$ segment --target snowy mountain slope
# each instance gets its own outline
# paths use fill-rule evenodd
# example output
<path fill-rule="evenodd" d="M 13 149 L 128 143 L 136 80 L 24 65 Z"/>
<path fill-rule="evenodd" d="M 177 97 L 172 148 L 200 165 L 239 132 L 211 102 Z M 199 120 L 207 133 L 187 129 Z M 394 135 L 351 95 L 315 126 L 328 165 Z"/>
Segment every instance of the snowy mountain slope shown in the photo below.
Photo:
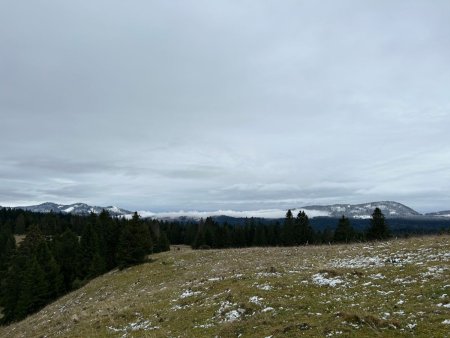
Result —
<path fill-rule="evenodd" d="M 370 218 L 375 208 L 380 208 L 384 215 L 388 218 L 421 216 L 421 214 L 410 208 L 400 203 L 392 201 L 381 201 L 377 202 L 373 202 L 353 205 L 349 204 L 339 204 L 323 206 L 306 206 L 302 209 L 310 210 L 327 212 L 330 217 L 340 217 L 343 215 L 350 218 Z"/>
<path fill-rule="evenodd" d="M 60 213 L 69 213 L 79 215 L 86 215 L 90 213 L 94 213 L 98 214 L 103 210 L 107 210 L 111 215 L 116 216 L 120 216 L 132 213 L 130 211 L 113 206 L 103 207 L 95 206 L 91 206 L 84 203 L 78 203 L 66 205 L 59 204 L 48 202 L 37 205 L 29 206 L 19 206 L 14 208 L 21 209 L 36 212 L 40 212 L 45 213 L 49 212 Z"/>

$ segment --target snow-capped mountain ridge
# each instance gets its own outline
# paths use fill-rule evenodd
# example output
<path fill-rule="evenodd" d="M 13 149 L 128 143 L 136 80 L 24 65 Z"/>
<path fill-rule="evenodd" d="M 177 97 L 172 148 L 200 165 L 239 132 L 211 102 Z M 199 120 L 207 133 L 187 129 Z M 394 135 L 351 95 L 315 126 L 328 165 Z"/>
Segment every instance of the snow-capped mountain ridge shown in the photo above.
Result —
<path fill-rule="evenodd" d="M 310 205 L 291 209 L 295 217 L 299 211 L 304 211 L 310 218 L 319 217 L 340 217 L 343 215 L 350 218 L 370 218 L 373 212 L 376 207 L 380 208 L 386 218 L 434 217 L 450 217 L 450 211 L 446 211 L 430 213 L 423 215 L 412 209 L 400 203 L 392 201 L 380 201 L 358 204 Z M 285 217 L 287 209 L 261 209 L 259 210 L 240 211 L 232 210 L 202 211 L 177 211 L 161 212 L 141 211 L 137 212 L 144 218 L 167 219 L 197 219 L 209 217 L 227 216 L 237 218 L 253 217 L 258 218 L 277 219 Z M 47 202 L 38 205 L 15 207 L 21 209 L 37 212 L 55 212 L 68 213 L 80 215 L 86 215 L 90 213 L 99 213 L 103 210 L 107 210 L 112 216 L 122 216 L 131 217 L 132 212 L 115 206 L 102 207 L 98 206 L 93 206 L 83 203 L 77 203 L 66 205 Z"/>
<path fill-rule="evenodd" d="M 373 212 L 376 207 L 380 208 L 384 214 L 386 218 L 400 218 L 419 217 L 423 215 L 412 209 L 400 203 L 391 201 L 380 201 L 353 205 L 349 204 L 319 205 L 306 206 L 290 209 L 295 217 L 300 211 L 304 211 L 310 218 L 319 217 L 329 217 L 338 218 L 344 215 L 349 218 L 361 218 L 363 219 L 370 218 Z M 183 217 L 187 218 L 196 219 L 205 218 L 209 216 L 215 217 L 222 216 L 227 216 L 237 218 L 244 218 L 249 217 L 275 219 L 279 219 L 284 218 L 288 209 L 260 209 L 262 210 L 242 211 L 229 210 L 207 211 L 190 211 L 162 212 L 156 213 L 144 211 L 138 213 L 143 217 L 163 219 L 175 219 Z"/>
<path fill-rule="evenodd" d="M 120 216 L 130 214 L 132 213 L 130 211 L 113 206 L 102 207 L 98 206 L 91 206 L 87 204 L 83 203 L 77 203 L 66 205 L 47 202 L 37 205 L 29 206 L 19 206 L 14 208 L 21 209 L 36 212 L 49 213 L 47 212 L 62 213 L 67 213 L 79 215 L 86 215 L 90 213 L 94 213 L 99 214 L 104 210 L 108 211 L 111 215 L 116 216 Z"/>
<path fill-rule="evenodd" d="M 359 204 L 338 204 L 322 206 L 317 205 L 301 207 L 304 209 L 327 212 L 329 217 L 340 217 L 343 215 L 350 218 L 370 218 L 375 208 L 379 208 L 387 218 L 408 217 L 421 216 L 421 214 L 414 210 L 400 203 L 392 201 L 380 201 L 376 202 L 372 202 Z"/>

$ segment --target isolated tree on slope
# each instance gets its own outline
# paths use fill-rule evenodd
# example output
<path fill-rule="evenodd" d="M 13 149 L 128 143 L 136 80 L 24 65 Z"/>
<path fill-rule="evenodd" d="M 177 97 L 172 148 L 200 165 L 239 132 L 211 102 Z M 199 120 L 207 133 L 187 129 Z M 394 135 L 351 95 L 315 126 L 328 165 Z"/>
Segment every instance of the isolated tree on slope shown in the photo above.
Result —
<path fill-rule="evenodd" d="M 385 239 L 390 237 L 390 232 L 387 222 L 386 224 L 385 218 L 383 214 L 379 208 L 376 208 L 373 213 L 372 215 L 371 224 L 367 232 L 367 238 L 370 240 L 380 240 Z"/>

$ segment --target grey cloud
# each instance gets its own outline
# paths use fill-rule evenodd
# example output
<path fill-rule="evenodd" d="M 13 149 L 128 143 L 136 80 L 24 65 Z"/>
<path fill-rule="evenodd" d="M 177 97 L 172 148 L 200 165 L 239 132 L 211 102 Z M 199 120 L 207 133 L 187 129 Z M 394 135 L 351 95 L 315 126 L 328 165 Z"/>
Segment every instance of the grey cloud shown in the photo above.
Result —
<path fill-rule="evenodd" d="M 40 3 L 0 3 L 0 184 L 0 204 L 23 204 L 25 200 L 42 202 L 50 198 L 63 202 L 77 199 L 98 204 L 116 204 L 129 209 L 153 209 L 157 210 L 269 207 L 273 205 L 289 207 L 312 203 L 363 202 L 378 199 L 397 199 L 422 211 L 448 208 L 450 136 L 446 127 L 450 124 L 449 80 L 450 30 L 448 1 L 289 1 L 276 3 L 270 1 L 226 2 L 194 1 L 157 2 L 139 1 L 126 4 L 120 1 L 66 2 L 48 0 Z"/>

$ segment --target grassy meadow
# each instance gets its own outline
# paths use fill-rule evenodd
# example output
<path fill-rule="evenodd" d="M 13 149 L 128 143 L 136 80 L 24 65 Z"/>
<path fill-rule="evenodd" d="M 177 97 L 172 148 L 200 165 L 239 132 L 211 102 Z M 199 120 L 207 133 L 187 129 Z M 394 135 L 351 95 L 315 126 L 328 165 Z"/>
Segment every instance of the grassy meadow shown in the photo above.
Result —
<path fill-rule="evenodd" d="M 121 271 L 115 270 L 93 280 L 83 287 L 61 298 L 25 320 L 0 328 L 0 337 L 265 337 L 409 337 L 450 337 L 450 236 L 442 235 L 368 243 L 341 245 L 235 249 L 194 251 L 185 246 L 173 247 L 171 251 L 153 255 L 150 262 Z"/>

